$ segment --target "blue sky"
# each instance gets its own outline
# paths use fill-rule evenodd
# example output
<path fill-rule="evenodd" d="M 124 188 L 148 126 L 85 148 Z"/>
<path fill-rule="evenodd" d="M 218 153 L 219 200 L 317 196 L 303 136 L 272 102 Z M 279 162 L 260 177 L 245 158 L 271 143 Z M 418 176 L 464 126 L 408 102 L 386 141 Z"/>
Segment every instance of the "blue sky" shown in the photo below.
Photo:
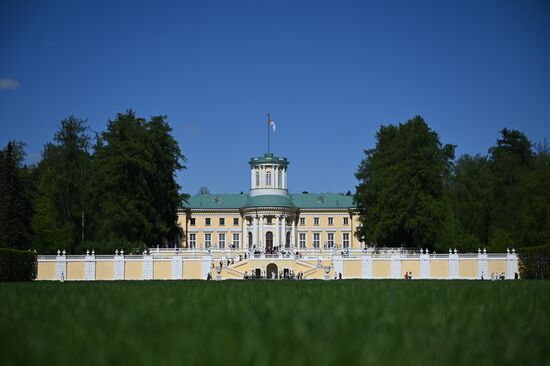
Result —
<path fill-rule="evenodd" d="M 443 143 L 457 144 L 457 154 L 486 153 L 504 127 L 523 130 L 534 143 L 550 137 L 550 2 L 531 1 L 330 1 L 247 1 L 144 2 L 136 1 L 1 1 L 0 5 L 0 144 L 12 139 L 27 142 L 28 161 L 38 161 L 44 144 L 51 140 L 61 119 L 70 114 L 87 119 L 93 130 L 103 131 L 109 118 L 132 107 L 140 116 L 167 115 L 187 160 L 188 169 L 177 176 L 185 192 L 195 194 L 200 186 L 208 186 L 212 192 L 240 192 L 249 189 L 248 159 L 266 152 L 266 113 L 270 111 L 278 126 L 272 137 L 272 152 L 290 159 L 289 186 L 292 192 L 344 192 L 355 188 L 354 172 L 363 156 L 363 149 L 373 147 L 375 134 L 380 125 L 401 122 L 419 113 L 440 136 Z"/>

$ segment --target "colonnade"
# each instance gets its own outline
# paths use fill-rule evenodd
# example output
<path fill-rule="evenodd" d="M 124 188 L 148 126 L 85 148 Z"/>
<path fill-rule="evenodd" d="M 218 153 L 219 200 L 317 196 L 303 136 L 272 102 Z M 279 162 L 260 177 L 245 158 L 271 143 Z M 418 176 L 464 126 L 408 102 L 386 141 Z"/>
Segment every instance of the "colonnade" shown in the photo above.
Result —
<path fill-rule="evenodd" d="M 267 231 L 271 231 L 274 235 L 273 240 L 273 247 L 278 247 L 281 249 L 286 247 L 287 221 L 289 217 L 293 220 L 290 227 L 290 240 L 289 247 L 293 250 L 296 246 L 296 225 L 294 217 L 285 214 L 279 215 L 271 215 L 260 214 L 256 215 L 245 215 L 243 219 L 243 248 L 248 248 L 248 233 L 250 230 L 248 227 L 248 219 L 251 218 L 252 224 L 251 233 L 252 231 L 252 246 L 258 250 L 262 251 L 266 251 L 266 235 Z M 264 222 L 267 217 L 274 217 L 274 222 L 266 228 L 264 225 L 268 225 Z"/>

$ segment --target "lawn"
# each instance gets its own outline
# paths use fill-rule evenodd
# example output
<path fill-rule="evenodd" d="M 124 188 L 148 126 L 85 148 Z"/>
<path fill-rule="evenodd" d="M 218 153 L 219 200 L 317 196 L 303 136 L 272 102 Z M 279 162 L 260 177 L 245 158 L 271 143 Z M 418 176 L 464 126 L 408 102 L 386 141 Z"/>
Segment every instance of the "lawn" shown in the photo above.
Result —
<path fill-rule="evenodd" d="M 476 365 L 535 365 L 550 364 L 550 281 L 371 281 L 352 280 L 348 281 L 231 281 L 219 282 L 177 281 L 60 283 L 56 282 L 0 283 L 0 365 L 148 365 L 227 364 L 274 365 L 355 365 L 376 364 L 443 365 L 449 364 Z"/>

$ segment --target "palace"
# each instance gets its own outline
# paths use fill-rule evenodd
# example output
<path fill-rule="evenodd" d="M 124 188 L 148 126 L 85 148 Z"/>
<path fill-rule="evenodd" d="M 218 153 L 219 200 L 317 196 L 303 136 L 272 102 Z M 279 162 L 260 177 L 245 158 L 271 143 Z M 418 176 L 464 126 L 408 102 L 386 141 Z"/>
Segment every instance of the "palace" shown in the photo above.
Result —
<path fill-rule="evenodd" d="M 302 250 L 313 250 L 339 248 L 344 249 L 362 248 L 362 244 L 357 241 L 354 234 L 359 223 L 357 215 L 355 214 L 351 195 L 328 193 L 318 194 L 306 193 L 289 195 L 287 181 L 289 160 L 267 153 L 262 156 L 253 158 L 249 161 L 250 169 L 250 194 L 210 194 L 198 195 L 190 198 L 187 207 L 180 212 L 178 222 L 184 233 L 182 247 L 187 248 L 225 250 L 229 249 L 271 254 L 282 252 L 295 253 Z"/>
<path fill-rule="evenodd" d="M 499 278 L 514 279 L 518 271 L 518 259 L 514 250 L 503 253 L 459 253 L 455 250 L 448 253 L 430 253 L 426 250 L 405 250 L 401 248 L 367 248 L 355 236 L 359 221 L 350 195 L 330 193 L 313 194 L 309 193 L 293 194 L 288 192 L 287 183 L 288 159 L 268 153 L 250 160 L 250 190 L 248 194 L 205 194 L 191 197 L 186 207 L 178 212 L 178 218 L 182 239 L 178 248 L 155 248 L 138 255 L 117 251 L 112 255 L 95 255 L 94 251 L 81 255 L 66 255 L 64 251 L 55 256 L 39 255 L 38 260 L 37 280 L 144 280 L 215 279 L 219 280 L 252 278 L 271 279 L 395 279 L 482 279 Z"/>

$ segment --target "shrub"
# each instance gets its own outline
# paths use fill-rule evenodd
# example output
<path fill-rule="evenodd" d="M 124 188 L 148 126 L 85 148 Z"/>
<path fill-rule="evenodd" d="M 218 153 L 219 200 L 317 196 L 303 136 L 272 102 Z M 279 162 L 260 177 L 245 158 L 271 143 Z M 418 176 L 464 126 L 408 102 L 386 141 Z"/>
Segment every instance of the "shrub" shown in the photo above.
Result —
<path fill-rule="evenodd" d="M 550 279 L 550 245 L 543 245 L 545 246 L 527 247 L 518 249 L 519 264 L 519 268 L 522 278 L 527 279 Z"/>
<path fill-rule="evenodd" d="M 12 249 L 0 248 L 0 281 L 30 281 L 36 279 L 37 269 L 37 260 L 35 252 L 18 250 Z"/>

